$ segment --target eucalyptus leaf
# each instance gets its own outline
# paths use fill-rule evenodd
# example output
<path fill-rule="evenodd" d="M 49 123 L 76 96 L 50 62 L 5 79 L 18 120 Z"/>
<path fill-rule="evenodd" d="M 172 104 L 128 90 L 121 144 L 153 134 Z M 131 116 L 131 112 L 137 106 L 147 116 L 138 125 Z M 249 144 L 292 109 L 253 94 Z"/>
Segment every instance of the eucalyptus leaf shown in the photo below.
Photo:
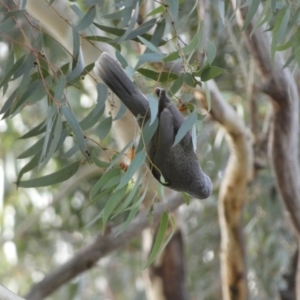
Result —
<path fill-rule="evenodd" d="M 195 109 L 185 120 L 180 127 L 176 135 L 173 145 L 174 146 L 179 143 L 189 130 L 191 130 L 192 126 L 196 123 L 197 119 L 197 114 Z"/>
<path fill-rule="evenodd" d="M 148 259 L 144 268 L 145 269 L 149 267 L 155 259 L 161 252 L 163 250 L 162 248 L 166 232 L 167 232 L 168 226 L 168 215 L 165 211 L 162 215 L 160 225 L 157 232 L 154 244 Z"/>
<path fill-rule="evenodd" d="M 75 27 L 75 28 L 77 31 L 81 31 L 89 27 L 92 23 L 96 15 L 96 11 L 95 6 L 92 6 L 80 21 Z"/>
<path fill-rule="evenodd" d="M 33 187 L 42 187 L 49 186 L 55 184 L 59 184 L 64 181 L 65 181 L 74 175 L 77 171 L 79 167 L 81 161 L 77 161 L 65 167 L 58 171 L 48 175 L 38 178 L 24 181 L 20 181 L 17 185 L 18 185 L 18 187 L 28 188 Z"/>
<path fill-rule="evenodd" d="M 127 170 L 123 176 L 120 183 L 117 188 L 117 190 L 123 188 L 132 178 L 140 166 L 144 163 L 146 156 L 146 151 L 141 151 L 137 153 L 136 154 L 133 160 L 130 164 Z"/>
<path fill-rule="evenodd" d="M 68 123 L 71 127 L 75 136 L 80 150 L 87 160 L 89 160 L 89 158 L 86 151 L 87 151 L 86 147 L 85 140 L 82 130 L 78 122 L 73 113 L 67 106 L 63 104 L 60 108 L 61 113 L 63 114 L 66 119 Z"/>

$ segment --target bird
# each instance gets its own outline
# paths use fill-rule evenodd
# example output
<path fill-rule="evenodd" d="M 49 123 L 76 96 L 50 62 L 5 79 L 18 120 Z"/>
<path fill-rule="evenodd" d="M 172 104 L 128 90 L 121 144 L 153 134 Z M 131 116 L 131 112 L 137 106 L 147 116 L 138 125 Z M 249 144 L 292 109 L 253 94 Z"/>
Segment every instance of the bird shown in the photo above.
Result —
<path fill-rule="evenodd" d="M 211 195 L 213 187 L 211 179 L 203 171 L 201 167 L 197 156 L 194 150 L 191 133 L 187 132 L 180 142 L 173 146 L 177 132 L 185 120 L 183 116 L 174 104 L 170 100 L 165 90 L 161 88 L 156 88 L 155 92 L 158 98 L 158 126 L 152 138 L 146 147 L 149 168 L 153 175 L 161 184 L 179 192 L 184 192 L 198 199 L 206 199 Z M 118 97 L 137 119 L 139 126 L 143 127 L 150 118 L 151 114 L 149 107 L 149 102 L 145 96 L 137 87 L 126 74 L 119 62 L 106 52 L 103 52 L 95 63 L 93 71 Z"/>

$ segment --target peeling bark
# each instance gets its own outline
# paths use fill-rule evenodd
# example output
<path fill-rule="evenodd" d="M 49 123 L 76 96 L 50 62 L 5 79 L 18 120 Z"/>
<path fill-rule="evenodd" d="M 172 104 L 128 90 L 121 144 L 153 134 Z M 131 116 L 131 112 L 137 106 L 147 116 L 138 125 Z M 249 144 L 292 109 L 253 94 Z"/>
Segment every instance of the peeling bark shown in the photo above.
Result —
<path fill-rule="evenodd" d="M 212 96 L 211 103 L 211 109 L 210 113 L 214 120 L 220 123 L 226 131 L 227 140 L 230 150 L 230 156 L 221 185 L 219 196 L 219 203 L 218 207 L 221 237 L 221 251 L 220 255 L 221 261 L 221 273 L 223 300 L 243 300 L 248 298 L 247 277 L 247 273 L 245 259 L 243 232 L 241 220 L 246 194 L 247 185 L 252 171 L 252 150 L 249 131 L 245 126 L 243 122 L 236 114 L 232 107 L 225 102 L 214 81 L 209 81 L 209 88 Z M 196 99 L 202 99 L 198 91 L 195 94 Z M 206 106 L 206 101 L 202 101 L 202 105 Z"/>

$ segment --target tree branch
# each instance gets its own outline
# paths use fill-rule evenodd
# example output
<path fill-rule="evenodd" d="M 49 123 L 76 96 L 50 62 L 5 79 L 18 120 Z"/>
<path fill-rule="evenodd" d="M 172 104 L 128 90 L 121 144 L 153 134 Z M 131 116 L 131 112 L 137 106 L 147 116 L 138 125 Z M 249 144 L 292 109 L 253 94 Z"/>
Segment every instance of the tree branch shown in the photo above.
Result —
<path fill-rule="evenodd" d="M 184 200 L 180 193 L 173 193 L 165 202 L 161 202 L 155 205 L 153 210 L 150 214 L 149 211 L 140 213 L 131 223 L 125 231 L 118 235 L 117 234 L 122 227 L 118 226 L 112 229 L 107 233 L 104 236 L 100 235 L 89 245 L 82 249 L 69 261 L 51 272 L 40 282 L 32 286 L 31 290 L 28 292 L 25 298 L 32 300 L 38 300 L 43 299 L 64 284 L 81 273 L 95 266 L 99 259 L 100 259 L 112 251 L 123 246 L 136 237 L 146 228 L 159 221 L 162 214 L 166 211 L 171 211 L 183 204 Z M 152 216 L 149 218 L 148 213 Z"/>
<path fill-rule="evenodd" d="M 227 134 L 227 140 L 230 150 L 230 155 L 224 176 L 221 185 L 219 196 L 219 217 L 221 236 L 221 272 L 223 299 L 227 300 L 232 299 L 244 300 L 248 298 L 247 277 L 247 272 L 245 260 L 243 233 L 241 222 L 241 218 L 246 195 L 248 182 L 252 169 L 252 162 L 253 156 L 249 131 L 243 122 L 237 115 L 233 108 L 228 104 L 224 100 L 214 80 L 212 80 L 208 82 L 211 95 L 211 109 L 210 113 L 213 118 L 223 126 Z M 195 95 L 196 99 L 201 98 L 196 90 Z M 202 105 L 206 106 L 206 101 L 202 101 Z"/>

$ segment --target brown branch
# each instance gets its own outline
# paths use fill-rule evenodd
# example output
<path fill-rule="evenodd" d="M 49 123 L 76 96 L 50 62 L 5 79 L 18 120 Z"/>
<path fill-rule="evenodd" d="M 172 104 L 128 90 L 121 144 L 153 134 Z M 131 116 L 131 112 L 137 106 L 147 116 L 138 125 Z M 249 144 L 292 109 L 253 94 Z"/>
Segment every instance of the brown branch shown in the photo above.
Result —
<path fill-rule="evenodd" d="M 237 115 L 233 108 L 224 100 L 214 81 L 209 81 L 209 89 L 212 97 L 211 102 L 211 109 L 210 113 L 213 118 L 223 126 L 227 134 L 227 140 L 230 150 L 230 155 L 224 176 L 221 185 L 219 196 L 219 217 L 221 236 L 221 273 L 223 297 L 224 300 L 235 299 L 244 300 L 248 298 L 245 257 L 243 237 L 241 221 L 242 211 L 245 200 L 248 181 L 252 170 L 252 150 L 249 131 L 245 126 L 243 122 Z M 194 96 L 199 100 L 199 95 L 197 91 Z M 201 102 L 205 105 L 206 102 Z"/>
<path fill-rule="evenodd" d="M 166 201 L 156 204 L 151 214 L 151 218 L 148 217 L 148 212 L 141 213 L 134 219 L 126 230 L 120 234 L 116 235 L 120 229 L 120 226 L 115 227 L 108 232 L 104 236 L 100 235 L 89 245 L 80 250 L 71 260 L 46 275 L 42 281 L 32 286 L 31 290 L 28 292 L 25 298 L 32 300 L 38 300 L 43 299 L 52 293 L 64 284 L 81 273 L 95 266 L 99 259 L 100 259 L 112 251 L 123 246 L 129 242 L 134 238 L 138 237 L 144 229 L 158 222 L 164 211 L 172 211 L 184 203 L 183 197 L 177 193 L 173 193 Z"/>

